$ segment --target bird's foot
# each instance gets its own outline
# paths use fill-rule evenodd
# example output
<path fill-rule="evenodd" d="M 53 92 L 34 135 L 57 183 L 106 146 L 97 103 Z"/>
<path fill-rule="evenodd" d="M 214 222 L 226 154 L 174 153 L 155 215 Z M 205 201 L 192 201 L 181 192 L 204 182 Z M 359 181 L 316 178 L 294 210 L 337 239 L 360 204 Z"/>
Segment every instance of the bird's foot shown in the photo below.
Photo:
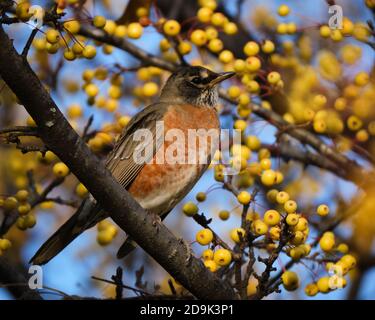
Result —
<path fill-rule="evenodd" d="M 158 232 L 160 227 L 162 223 L 161 217 L 158 215 L 154 213 L 151 213 L 153 217 L 152 225 L 156 228 L 157 232 Z"/>
<path fill-rule="evenodd" d="M 185 246 L 187 254 L 187 258 L 185 260 L 185 265 L 187 266 L 189 265 L 193 255 L 193 252 L 191 248 L 191 245 L 188 243 L 182 238 L 179 239 L 180 243 L 181 243 Z"/>

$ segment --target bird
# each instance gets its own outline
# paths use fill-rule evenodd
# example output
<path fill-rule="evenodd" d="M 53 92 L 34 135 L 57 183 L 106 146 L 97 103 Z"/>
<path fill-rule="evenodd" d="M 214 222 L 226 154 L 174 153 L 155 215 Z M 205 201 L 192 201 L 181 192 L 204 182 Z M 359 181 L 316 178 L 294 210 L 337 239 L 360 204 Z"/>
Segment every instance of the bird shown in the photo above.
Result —
<path fill-rule="evenodd" d="M 207 150 L 218 148 L 219 141 L 220 125 L 217 108 L 219 101 L 218 84 L 234 76 L 236 72 L 229 72 L 217 73 L 201 66 L 181 66 L 171 74 L 162 89 L 157 101 L 146 107 L 134 116 L 125 127 L 115 143 L 114 147 L 107 157 L 105 163 L 112 175 L 133 197 L 147 212 L 154 215 L 161 222 L 168 214 L 188 193 L 207 169 L 213 154 Z M 77 210 L 38 250 L 29 262 L 35 265 L 42 265 L 48 262 L 58 254 L 83 232 L 110 216 L 90 194 L 81 204 Z M 172 130 L 178 130 L 183 133 L 184 138 L 188 138 L 189 131 L 198 129 L 213 130 L 218 133 L 216 137 L 212 137 L 204 147 L 205 161 L 198 161 L 190 163 L 184 163 L 169 161 L 155 161 L 159 156 L 162 160 L 171 146 L 175 148 L 173 155 L 178 151 L 185 156 L 191 151 L 186 141 L 173 146 L 174 142 L 166 139 L 166 134 Z M 118 251 L 117 258 L 123 258 L 136 247 L 136 243 L 128 236 Z M 142 128 L 150 132 L 149 139 L 142 142 L 135 138 Z M 144 161 L 138 161 L 134 154 L 139 151 L 142 145 L 144 149 Z M 163 134 L 158 133 L 157 123 L 162 123 L 164 127 Z M 198 142 L 194 140 L 195 147 Z"/>

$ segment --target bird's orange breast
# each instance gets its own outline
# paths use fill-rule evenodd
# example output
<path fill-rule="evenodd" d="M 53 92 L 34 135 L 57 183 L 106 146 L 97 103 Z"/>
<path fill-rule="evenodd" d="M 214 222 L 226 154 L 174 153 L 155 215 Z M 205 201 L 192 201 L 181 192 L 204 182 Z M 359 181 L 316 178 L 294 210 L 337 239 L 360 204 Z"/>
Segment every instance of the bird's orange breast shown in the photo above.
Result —
<path fill-rule="evenodd" d="M 169 107 L 163 118 L 164 124 L 164 144 L 157 152 L 152 162 L 144 166 L 128 189 L 133 196 L 144 208 L 159 214 L 166 213 L 178 203 L 191 189 L 207 167 L 209 163 L 187 163 L 192 152 L 204 152 L 209 155 L 212 147 L 216 149 L 218 145 L 220 129 L 219 120 L 216 112 L 213 108 L 203 107 L 197 107 L 189 105 L 178 105 Z M 203 146 L 205 150 L 203 150 L 198 137 L 191 139 L 191 134 L 200 129 L 204 129 L 202 133 L 211 129 L 211 133 L 216 132 L 216 136 L 208 136 L 207 144 Z M 176 130 L 182 135 L 184 141 L 175 139 L 172 141 L 167 141 L 169 130 Z M 170 159 L 171 154 L 175 156 L 177 152 L 183 156 L 182 163 L 170 163 Z M 164 159 L 164 162 L 160 163 L 160 159 Z M 199 159 L 198 153 L 195 159 Z"/>

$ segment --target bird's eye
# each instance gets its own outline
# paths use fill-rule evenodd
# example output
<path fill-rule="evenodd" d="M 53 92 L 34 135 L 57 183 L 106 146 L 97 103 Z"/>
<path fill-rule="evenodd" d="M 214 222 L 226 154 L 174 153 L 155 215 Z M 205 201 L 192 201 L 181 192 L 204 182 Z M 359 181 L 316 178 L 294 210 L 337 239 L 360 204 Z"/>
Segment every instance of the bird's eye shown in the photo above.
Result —
<path fill-rule="evenodd" d="M 202 82 L 200 77 L 196 77 L 192 79 L 191 82 L 195 84 L 200 84 Z"/>

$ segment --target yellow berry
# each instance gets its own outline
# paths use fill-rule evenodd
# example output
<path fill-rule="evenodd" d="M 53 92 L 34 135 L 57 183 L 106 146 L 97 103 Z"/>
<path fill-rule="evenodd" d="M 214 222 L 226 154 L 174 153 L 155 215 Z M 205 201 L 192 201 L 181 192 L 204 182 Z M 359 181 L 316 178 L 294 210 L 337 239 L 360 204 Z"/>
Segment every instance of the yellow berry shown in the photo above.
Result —
<path fill-rule="evenodd" d="M 273 185 L 276 181 L 276 173 L 274 170 L 270 169 L 266 170 L 264 170 L 261 176 L 261 181 L 265 186 L 269 186 Z"/>
<path fill-rule="evenodd" d="M 216 250 L 214 254 L 214 260 L 217 265 L 221 266 L 225 266 L 230 264 L 232 259 L 231 253 L 229 250 L 221 248 L 221 249 Z"/>
<path fill-rule="evenodd" d="M 259 52 L 259 46 L 256 42 L 252 41 L 246 43 L 243 50 L 246 55 L 249 56 L 254 56 L 258 54 Z"/>
<path fill-rule="evenodd" d="M 145 83 L 142 89 L 142 92 L 144 96 L 149 97 L 155 96 L 158 93 L 159 89 L 158 85 L 154 82 L 148 82 L 146 83 Z"/>
<path fill-rule="evenodd" d="M 319 30 L 321 37 L 326 38 L 330 37 L 331 33 L 331 29 L 326 25 L 322 25 Z"/>
<path fill-rule="evenodd" d="M 69 48 L 65 49 L 63 54 L 65 59 L 68 61 L 72 61 L 76 59 L 76 56 L 73 50 Z"/>
<path fill-rule="evenodd" d="M 246 233 L 244 229 L 242 228 L 234 228 L 236 229 L 232 229 L 231 233 L 230 231 L 230 236 L 233 241 L 237 243 L 240 243 L 242 239 L 243 241 L 245 238 L 245 233 Z"/>
<path fill-rule="evenodd" d="M 67 176 L 69 173 L 69 168 L 62 162 L 57 162 L 53 167 L 53 172 L 55 176 L 61 178 Z"/>
<path fill-rule="evenodd" d="M 86 197 L 88 195 L 88 191 L 86 187 L 81 183 L 79 183 L 76 188 L 76 190 L 75 190 L 77 195 L 82 198 Z"/>
<path fill-rule="evenodd" d="M 4 201 L 3 205 L 5 210 L 9 211 L 15 209 L 17 207 L 18 201 L 15 197 L 7 197 Z"/>
<path fill-rule="evenodd" d="M 113 239 L 113 234 L 110 230 L 106 229 L 102 231 L 100 231 L 98 232 L 97 237 L 97 241 L 99 245 L 104 246 L 105 246 L 111 243 Z"/>
<path fill-rule="evenodd" d="M 19 205 L 17 210 L 18 210 L 19 215 L 23 216 L 29 213 L 31 209 L 31 205 L 28 203 L 24 203 L 20 205 Z"/>
<path fill-rule="evenodd" d="M 60 37 L 60 35 L 58 31 L 54 29 L 49 29 L 46 33 L 46 40 L 51 44 L 55 44 L 59 41 Z"/>
<path fill-rule="evenodd" d="M 222 63 L 226 64 L 231 62 L 234 58 L 234 56 L 232 52 L 228 50 L 223 50 L 219 55 L 219 59 Z"/>
<path fill-rule="evenodd" d="M 319 244 L 322 250 L 326 252 L 327 252 L 331 251 L 334 247 L 335 245 L 335 241 L 334 237 L 329 236 L 325 235 L 323 235 L 319 242 Z"/>
<path fill-rule="evenodd" d="M 264 42 L 262 46 L 262 51 L 267 54 L 273 53 L 275 49 L 275 45 L 271 40 L 268 40 L 264 41 Z"/>
<path fill-rule="evenodd" d="M 206 260 L 202 263 L 204 263 L 204 266 L 212 272 L 216 272 L 218 268 L 218 267 L 217 263 L 213 260 Z"/>
<path fill-rule="evenodd" d="M 315 296 L 319 291 L 318 287 L 315 283 L 311 283 L 306 286 L 304 291 L 307 296 Z"/>
<path fill-rule="evenodd" d="M 254 72 L 258 71 L 261 67 L 261 62 L 259 58 L 252 56 L 250 56 L 250 57 L 246 59 L 246 69 L 250 72 Z"/>
<path fill-rule="evenodd" d="M 292 213 L 296 212 L 297 208 L 297 204 L 296 202 L 292 200 L 289 200 L 285 202 L 284 207 L 285 211 L 288 213 Z"/>
<path fill-rule="evenodd" d="M 330 284 L 329 277 L 321 277 L 317 282 L 317 287 L 320 293 L 326 293 L 330 291 Z"/>
<path fill-rule="evenodd" d="M 114 36 L 116 37 L 123 38 L 127 36 L 127 27 L 124 25 L 120 25 L 116 26 L 116 27 L 114 31 Z"/>
<path fill-rule="evenodd" d="M 338 42 L 342 40 L 343 39 L 343 35 L 341 31 L 338 29 L 333 29 L 335 30 L 331 30 L 331 32 L 330 36 L 333 41 Z"/>
<path fill-rule="evenodd" d="M 18 229 L 22 230 L 26 230 L 28 227 L 26 219 L 24 219 L 28 216 L 21 216 L 17 218 L 16 223 Z"/>
<path fill-rule="evenodd" d="M 196 195 L 196 197 L 197 201 L 202 202 L 206 200 L 206 193 L 202 192 L 198 192 Z"/>
<path fill-rule="evenodd" d="M 318 120 L 314 120 L 313 125 L 313 129 L 314 127 L 315 132 L 320 133 L 324 133 L 326 131 L 327 127 L 327 126 L 326 122 L 322 119 L 316 119 Z"/>
<path fill-rule="evenodd" d="M 276 198 L 277 203 L 281 204 L 285 204 L 290 198 L 289 194 L 288 193 L 284 191 L 281 191 L 277 193 Z"/>
<path fill-rule="evenodd" d="M 355 76 L 354 83 L 359 86 L 364 86 L 368 84 L 369 82 L 370 77 L 368 73 L 366 72 L 360 72 Z"/>
<path fill-rule="evenodd" d="M 334 103 L 334 108 L 339 111 L 342 111 L 346 109 L 347 105 L 347 100 L 344 98 L 340 97 L 336 99 Z"/>
<path fill-rule="evenodd" d="M 271 209 L 272 210 L 267 210 L 264 215 L 264 222 L 269 226 L 274 226 L 278 224 L 280 222 L 281 218 L 280 214 L 278 211 Z"/>
<path fill-rule="evenodd" d="M 198 46 L 202 46 L 206 44 L 207 40 L 207 38 L 206 34 L 203 30 L 198 29 L 196 30 L 195 30 L 191 33 L 190 38 L 191 42 Z"/>
<path fill-rule="evenodd" d="M 75 20 L 69 20 L 71 21 L 67 21 L 63 23 L 64 28 L 72 34 L 76 34 L 78 33 L 80 29 L 80 25 L 79 21 Z"/>
<path fill-rule="evenodd" d="M 275 84 L 281 80 L 281 75 L 279 73 L 274 71 L 275 72 L 270 72 L 267 76 L 267 81 L 271 84 Z"/>
<path fill-rule="evenodd" d="M 362 126 L 363 124 L 362 120 L 357 117 L 358 116 L 352 115 L 347 119 L 347 125 L 349 130 L 355 131 L 359 130 Z"/>
<path fill-rule="evenodd" d="M 128 25 L 127 32 L 128 37 L 134 39 L 138 39 L 142 36 L 143 32 L 143 28 L 141 24 L 137 22 L 133 22 Z"/>
<path fill-rule="evenodd" d="M 230 212 L 226 210 L 221 210 L 218 214 L 220 219 L 226 221 L 224 220 L 228 220 L 230 216 Z"/>
<path fill-rule="evenodd" d="M 293 230 L 296 231 L 305 231 L 308 227 L 308 222 L 306 218 L 302 217 L 300 217 L 297 224 L 294 226 Z"/>
<path fill-rule="evenodd" d="M 81 106 L 78 104 L 73 104 L 69 106 L 67 110 L 68 117 L 72 119 L 81 117 L 83 113 Z"/>
<path fill-rule="evenodd" d="M 19 190 L 16 194 L 15 196 L 17 200 L 23 202 L 27 200 L 29 196 L 29 192 L 26 190 Z"/>
<path fill-rule="evenodd" d="M 277 33 L 282 34 L 286 34 L 288 31 L 288 25 L 285 23 L 281 23 L 277 25 Z"/>
<path fill-rule="evenodd" d="M 200 8 L 197 13 L 198 20 L 204 23 L 206 23 L 210 22 L 213 12 L 211 9 L 207 7 L 202 7 L 204 8 Z"/>
<path fill-rule="evenodd" d="M 213 260 L 214 254 L 213 250 L 209 249 L 205 249 L 207 250 L 204 250 L 202 254 L 202 258 L 205 260 Z"/>
<path fill-rule="evenodd" d="M 272 164 L 271 159 L 267 158 L 265 158 L 261 160 L 260 163 L 260 167 L 261 165 L 262 170 L 266 170 L 271 169 Z"/>
<path fill-rule="evenodd" d="M 355 257 L 349 254 L 347 254 L 343 256 L 340 260 L 346 263 L 351 269 L 355 267 L 356 265 L 356 261 Z"/>
<path fill-rule="evenodd" d="M 240 204 L 244 205 L 248 205 L 250 203 L 251 199 L 251 194 L 249 192 L 245 191 L 241 191 L 237 196 L 237 200 L 238 200 Z"/>
<path fill-rule="evenodd" d="M 272 240 L 277 241 L 280 239 L 281 231 L 282 230 L 278 227 L 272 227 L 269 229 L 269 233 Z"/>
<path fill-rule="evenodd" d="M 284 288 L 289 291 L 292 291 L 298 288 L 299 284 L 299 280 L 298 276 L 295 272 L 291 271 L 286 271 L 282 274 L 281 278 Z"/>
<path fill-rule="evenodd" d="M 164 33 L 169 36 L 175 36 L 179 34 L 181 29 L 180 23 L 175 20 L 169 20 L 164 23 L 163 28 Z"/>
<path fill-rule="evenodd" d="M 289 256 L 295 261 L 297 261 L 300 260 L 304 255 L 304 250 L 300 247 L 294 247 L 296 248 L 292 248 L 289 252 Z"/>
<path fill-rule="evenodd" d="M 178 45 L 178 50 L 181 55 L 185 55 L 190 53 L 192 49 L 192 47 L 189 41 L 181 41 Z"/>
<path fill-rule="evenodd" d="M 7 239 L 0 239 L 0 250 L 4 250 L 4 251 L 9 249 L 12 245 L 11 241 Z"/>
<path fill-rule="evenodd" d="M 341 252 L 341 253 L 345 254 L 349 252 L 349 248 L 347 244 L 343 243 L 339 244 L 337 247 L 337 251 Z"/>
<path fill-rule="evenodd" d="M 219 39 L 215 38 L 215 39 L 210 40 L 208 44 L 208 49 L 213 52 L 216 53 L 222 51 L 224 46 L 222 41 Z"/>
<path fill-rule="evenodd" d="M 199 231 L 196 235 L 196 240 L 199 244 L 203 245 L 207 245 L 212 242 L 213 238 L 213 234 L 211 230 L 206 228 Z"/>
<path fill-rule="evenodd" d="M 212 40 L 218 38 L 219 33 L 218 32 L 216 28 L 212 27 L 209 27 L 205 29 L 205 33 L 206 33 L 207 40 Z"/>
<path fill-rule="evenodd" d="M 246 139 L 246 144 L 252 151 L 256 151 L 260 149 L 261 145 L 261 143 L 259 139 L 255 136 L 248 136 Z"/>
<path fill-rule="evenodd" d="M 227 22 L 229 23 L 225 23 L 224 28 L 224 33 L 226 33 L 228 35 L 233 35 L 237 33 L 238 32 L 238 28 L 236 24 L 232 22 Z"/>
<path fill-rule="evenodd" d="M 82 54 L 85 58 L 90 59 L 94 58 L 96 55 L 96 50 L 95 46 L 91 45 L 86 45 L 83 49 Z"/>
<path fill-rule="evenodd" d="M 327 216 L 329 214 L 329 210 L 330 211 L 328 206 L 324 204 L 322 204 L 318 206 L 317 210 L 317 214 L 320 216 Z"/>
<path fill-rule="evenodd" d="M 261 220 L 255 220 L 253 223 L 253 228 L 256 234 L 259 235 L 263 235 L 267 233 L 268 229 L 268 227 L 266 223 L 265 223 Z"/>
<path fill-rule="evenodd" d="M 99 92 L 99 88 L 94 84 L 91 83 L 86 86 L 85 87 L 85 91 L 89 98 L 90 97 L 95 97 Z"/>
<path fill-rule="evenodd" d="M 222 13 L 218 12 L 217 12 L 213 14 L 211 18 L 211 22 L 214 26 L 219 27 L 224 25 L 227 20 L 227 19 Z"/>
<path fill-rule="evenodd" d="M 106 24 L 106 19 L 102 16 L 96 16 L 93 18 L 93 22 L 92 22 L 95 27 L 100 28 L 104 28 L 104 27 Z"/>
<path fill-rule="evenodd" d="M 290 10 L 288 6 L 284 4 L 282 5 L 280 5 L 278 9 L 278 14 L 281 16 L 287 16 L 290 12 Z"/>
<path fill-rule="evenodd" d="M 268 191 L 266 195 L 268 201 L 272 202 L 270 203 L 275 203 L 276 201 L 277 194 L 280 192 L 276 189 L 272 189 Z"/>
<path fill-rule="evenodd" d="M 197 205 L 192 202 L 187 202 L 183 207 L 182 209 L 184 214 L 190 217 L 198 213 L 198 209 Z"/>
<path fill-rule="evenodd" d="M 291 22 L 287 24 L 287 32 L 288 34 L 292 34 L 296 33 L 297 29 L 297 27 L 295 23 Z"/>
<path fill-rule="evenodd" d="M 299 219 L 299 215 L 294 213 L 289 213 L 286 218 L 286 223 L 290 226 L 294 226 L 298 224 Z"/>

